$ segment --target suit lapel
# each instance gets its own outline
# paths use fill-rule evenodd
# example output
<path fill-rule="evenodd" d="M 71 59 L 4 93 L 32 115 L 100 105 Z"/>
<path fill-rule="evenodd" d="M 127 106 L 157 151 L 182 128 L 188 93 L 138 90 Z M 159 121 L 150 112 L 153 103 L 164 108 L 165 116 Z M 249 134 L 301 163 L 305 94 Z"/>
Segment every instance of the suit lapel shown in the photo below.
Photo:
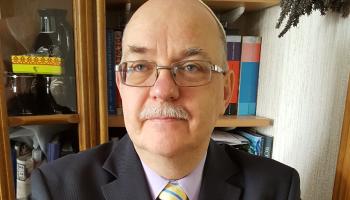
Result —
<path fill-rule="evenodd" d="M 240 199 L 241 192 L 241 188 L 237 186 L 234 182 L 240 179 L 239 175 L 239 168 L 230 158 L 224 149 L 219 146 L 212 141 L 211 140 L 208 150 L 207 157 L 203 174 L 202 183 L 200 193 L 199 200 L 213 200 L 211 199 L 220 200 L 236 200 Z"/>
<path fill-rule="evenodd" d="M 118 199 L 129 200 L 150 200 L 150 194 L 143 169 L 139 158 L 136 152 L 128 135 L 126 135 L 118 144 L 114 145 L 113 150 L 105 162 L 103 168 L 113 175 L 116 178 L 107 184 L 102 186 L 102 190 L 104 195 L 107 200 L 114 200 Z"/>

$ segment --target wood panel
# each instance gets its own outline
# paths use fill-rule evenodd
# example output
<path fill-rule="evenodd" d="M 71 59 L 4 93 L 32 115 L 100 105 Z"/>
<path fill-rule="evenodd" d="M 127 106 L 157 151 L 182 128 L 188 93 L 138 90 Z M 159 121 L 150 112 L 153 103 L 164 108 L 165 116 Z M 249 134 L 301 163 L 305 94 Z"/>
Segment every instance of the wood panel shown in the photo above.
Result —
<path fill-rule="evenodd" d="M 341 138 L 340 146 L 337 165 L 336 172 L 335 181 L 333 191 L 333 200 L 346 200 L 350 199 L 350 76 L 349 74 L 348 87 L 347 98 L 345 108 L 343 122 Z"/>
<path fill-rule="evenodd" d="M 263 127 L 270 126 L 273 124 L 273 120 L 267 118 L 255 116 L 222 116 L 217 120 L 216 125 L 216 127 Z M 109 127 L 123 127 L 125 126 L 123 116 L 117 115 L 111 116 L 113 115 L 109 116 Z"/>
<path fill-rule="evenodd" d="M 107 73 L 106 64 L 106 15 L 105 0 L 97 0 L 96 4 L 97 12 L 96 10 L 97 16 L 97 50 L 98 82 L 98 108 L 99 112 L 98 121 L 99 139 L 99 143 L 104 143 L 108 141 L 108 125 L 107 102 L 107 78 L 106 71 Z"/>
<path fill-rule="evenodd" d="M 73 0 L 73 8 L 74 12 L 73 14 L 75 26 L 74 35 L 75 33 L 75 46 L 76 70 L 77 90 L 78 112 L 80 118 L 79 129 L 79 142 L 80 150 L 84 150 L 92 147 L 97 144 L 96 114 L 96 101 L 95 99 L 96 95 L 95 88 L 96 83 L 95 66 L 95 55 L 94 34 L 94 5 L 92 0 Z"/>
<path fill-rule="evenodd" d="M 9 134 L 8 130 L 7 117 L 7 110 L 5 97 L 4 78 L 4 65 L 2 61 L 2 57 L 0 54 L 0 142 L 1 140 L 0 149 L 0 154 L 1 158 L 0 165 L 0 200 L 11 200 L 15 198 L 14 189 L 13 175 L 10 150 Z"/>
<path fill-rule="evenodd" d="M 7 17 L 12 17 L 13 15 L 13 9 L 14 9 L 13 5 L 13 1 L 11 0 L 12 1 L 4 0 L 0 0 L 0 19 L 3 19 Z"/>

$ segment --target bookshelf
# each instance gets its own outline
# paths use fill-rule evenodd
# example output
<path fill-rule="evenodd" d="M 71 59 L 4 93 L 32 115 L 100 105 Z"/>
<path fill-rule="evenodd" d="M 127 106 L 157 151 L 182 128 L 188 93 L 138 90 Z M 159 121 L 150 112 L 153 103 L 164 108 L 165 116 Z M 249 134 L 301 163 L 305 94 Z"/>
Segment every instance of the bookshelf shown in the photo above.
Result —
<path fill-rule="evenodd" d="M 273 125 L 273 120 L 268 118 L 256 116 L 221 116 L 216 123 L 216 127 L 265 127 Z M 108 123 L 109 127 L 123 127 L 125 126 L 123 116 L 119 115 L 110 115 L 109 118 Z"/>
<path fill-rule="evenodd" d="M 105 60 L 106 56 L 105 49 L 106 10 L 121 7 L 127 2 L 131 1 L 132 9 L 139 7 L 146 0 L 63 0 L 59 1 L 51 0 L 12 0 L 8 2 L 4 0 L 0 0 L 0 20 L 7 23 L 0 23 L 0 26 L 6 24 L 13 28 L 8 32 L 8 26 L 0 27 L 0 68 L 0 82 L 4 83 L 4 72 L 8 70 L 4 62 L 5 58 L 17 52 L 8 52 L 17 48 L 19 43 L 29 44 L 35 41 L 37 25 L 28 22 L 29 19 L 37 18 L 37 9 L 50 7 L 51 8 L 67 9 L 73 25 L 74 33 L 75 70 L 76 76 L 77 114 L 51 115 L 27 116 L 8 116 L 7 112 L 6 97 L 4 84 L 0 84 L 0 156 L 4 159 L 0 164 L 0 199 L 5 199 L 10 200 L 15 199 L 14 184 L 10 151 L 9 128 L 23 125 L 46 124 L 77 124 L 78 130 L 79 150 L 84 150 L 108 141 L 108 127 L 124 127 L 123 117 L 119 116 L 108 116 L 107 112 L 106 69 L 106 65 Z M 278 4 L 279 0 L 210 0 L 205 2 L 212 8 L 217 11 L 228 11 L 239 6 L 245 6 L 247 11 L 254 11 L 262 9 Z M 241 117 L 234 116 L 230 117 L 221 117 L 217 123 L 217 127 L 236 127 L 241 126 L 260 127 L 271 126 L 273 122 L 271 119 L 260 117 Z M 4 29 L 8 35 L 4 36 Z"/>

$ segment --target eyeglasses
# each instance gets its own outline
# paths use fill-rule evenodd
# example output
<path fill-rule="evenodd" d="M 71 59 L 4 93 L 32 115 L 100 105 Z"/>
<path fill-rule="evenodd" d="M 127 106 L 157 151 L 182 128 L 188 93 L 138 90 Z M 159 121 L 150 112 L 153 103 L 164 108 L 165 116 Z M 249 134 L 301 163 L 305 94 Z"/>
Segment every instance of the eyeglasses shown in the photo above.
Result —
<path fill-rule="evenodd" d="M 127 61 L 120 64 L 116 66 L 116 71 L 120 73 L 122 83 L 129 86 L 140 87 L 152 87 L 155 83 L 159 75 L 159 69 L 165 69 L 170 70 L 172 75 L 173 79 L 178 86 L 187 87 L 192 87 L 201 86 L 207 84 L 211 81 L 212 76 L 212 72 L 215 72 L 225 74 L 225 70 L 221 66 L 214 65 L 207 61 L 197 60 L 187 60 L 173 63 L 168 66 L 160 66 L 153 62 L 142 60 L 136 61 Z"/>

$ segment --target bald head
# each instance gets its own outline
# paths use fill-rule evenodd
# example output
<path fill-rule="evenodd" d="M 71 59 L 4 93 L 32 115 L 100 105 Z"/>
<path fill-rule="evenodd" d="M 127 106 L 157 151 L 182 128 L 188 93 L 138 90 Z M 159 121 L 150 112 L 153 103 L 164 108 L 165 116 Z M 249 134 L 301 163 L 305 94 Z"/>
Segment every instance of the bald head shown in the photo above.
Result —
<path fill-rule="evenodd" d="M 226 43 L 223 29 L 211 10 L 200 1 L 196 0 L 149 0 L 138 9 L 132 17 L 125 29 L 123 40 L 123 61 L 139 59 L 143 59 L 155 61 L 160 64 L 165 57 L 174 61 L 184 59 L 185 54 L 194 49 L 200 50 L 203 57 L 198 57 L 198 59 L 205 59 L 226 68 L 226 55 L 225 51 Z"/>

